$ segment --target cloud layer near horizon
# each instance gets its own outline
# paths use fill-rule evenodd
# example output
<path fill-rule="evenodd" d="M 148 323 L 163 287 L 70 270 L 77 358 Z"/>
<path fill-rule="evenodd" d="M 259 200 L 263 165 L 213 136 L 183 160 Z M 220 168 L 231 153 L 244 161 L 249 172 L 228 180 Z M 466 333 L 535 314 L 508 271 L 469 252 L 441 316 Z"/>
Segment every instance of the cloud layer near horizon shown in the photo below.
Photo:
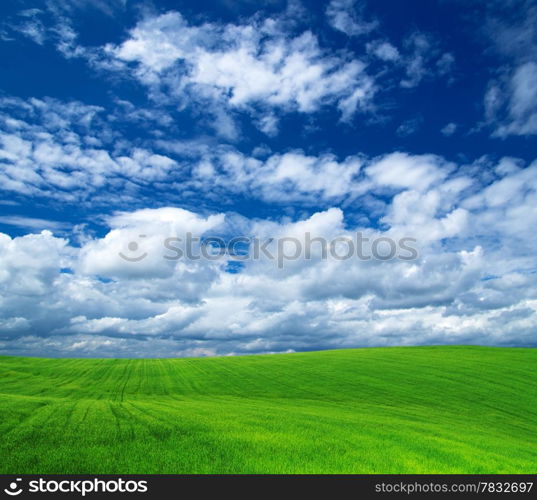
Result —
<path fill-rule="evenodd" d="M 267 352 L 357 346 L 445 343 L 475 343 L 497 345 L 534 345 L 537 273 L 532 263 L 535 238 L 531 232 L 537 221 L 537 164 L 523 169 L 507 158 L 496 167 L 497 179 L 478 190 L 469 189 L 469 179 L 464 177 L 449 178 L 449 171 L 442 163 L 436 165 L 405 158 L 386 158 L 369 167 L 370 182 L 392 191 L 391 202 L 384 205 L 379 229 L 345 222 L 343 210 L 334 207 L 301 220 L 248 219 L 232 214 L 201 215 L 173 207 L 120 213 L 107 219 L 108 231 L 102 238 L 79 233 L 78 245 L 48 231 L 14 238 L 0 235 L 0 285 L 4 352 L 46 353 L 50 355 L 136 355 L 179 356 Z M 311 258 L 286 262 L 282 270 L 268 258 L 244 262 L 240 272 L 229 272 L 229 260 L 165 260 L 164 239 L 170 236 L 184 238 L 188 231 L 198 236 L 208 235 L 304 238 L 305 234 L 330 240 L 342 236 L 353 238 L 357 231 L 370 238 L 411 236 L 417 239 L 420 256 L 417 261 L 322 260 L 318 247 Z M 140 243 L 136 256 L 142 252 L 149 255 L 139 263 L 127 262 L 119 256 L 120 251 L 129 255 L 128 242 Z M 412 167 L 418 169 L 420 182 L 413 182 Z"/>

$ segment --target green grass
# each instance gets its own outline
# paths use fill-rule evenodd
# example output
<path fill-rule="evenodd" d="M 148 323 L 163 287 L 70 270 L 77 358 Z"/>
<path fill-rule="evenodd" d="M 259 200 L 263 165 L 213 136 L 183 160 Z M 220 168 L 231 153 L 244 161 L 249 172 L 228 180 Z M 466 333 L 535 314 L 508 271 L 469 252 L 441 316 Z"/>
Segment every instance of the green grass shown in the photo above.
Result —
<path fill-rule="evenodd" d="M 406 347 L 331 351 L 280 355 L 194 359 L 131 360 L 107 359 L 52 359 L 0 357 L 0 473 L 440 473 L 537 473 L 537 349 L 462 347 Z"/>

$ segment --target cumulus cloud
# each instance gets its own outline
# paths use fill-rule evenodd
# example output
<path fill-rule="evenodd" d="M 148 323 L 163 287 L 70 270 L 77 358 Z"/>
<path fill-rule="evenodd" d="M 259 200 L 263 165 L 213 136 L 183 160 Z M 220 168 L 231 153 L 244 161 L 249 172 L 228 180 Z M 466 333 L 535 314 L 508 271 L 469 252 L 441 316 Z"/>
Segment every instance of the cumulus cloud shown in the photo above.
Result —
<path fill-rule="evenodd" d="M 379 159 L 367 168 L 367 173 L 377 185 L 398 188 L 413 188 L 419 190 L 424 190 L 433 184 L 443 179 L 453 170 L 454 166 L 446 162 L 442 159 L 433 155 L 412 156 L 405 153 L 392 153 Z"/>
<path fill-rule="evenodd" d="M 417 186 L 441 179 L 448 167 L 435 157 L 420 157 L 396 153 L 375 159 L 369 159 L 359 154 L 340 159 L 330 154 L 315 156 L 297 150 L 260 157 L 245 154 L 230 146 L 158 141 L 152 144 L 158 151 L 132 145 L 112 130 L 111 123 L 118 119 L 116 113 L 110 118 L 101 108 L 76 102 L 65 103 L 50 99 L 31 99 L 26 101 L 6 98 L 0 104 L 6 113 L 0 115 L 0 174 L 2 190 L 26 196 L 44 196 L 71 202 L 76 200 L 95 206 L 121 201 L 123 205 L 135 202 L 147 186 L 169 199 L 178 196 L 191 197 L 205 192 L 209 200 L 235 193 L 273 203 L 299 202 L 312 204 L 348 200 L 361 196 L 372 186 L 398 186 L 398 177 L 402 174 Z"/>
<path fill-rule="evenodd" d="M 7 112 L 0 115 L 0 169 L 1 189 L 27 197 L 40 196 L 66 202 L 82 202 L 90 206 L 125 206 L 137 204 L 144 199 L 146 189 L 151 188 L 150 199 L 158 192 L 164 202 L 191 199 L 198 205 L 217 200 L 221 202 L 236 194 L 268 203 L 284 204 L 289 202 L 329 207 L 332 203 L 349 203 L 371 192 L 409 187 L 422 190 L 442 180 L 453 170 L 453 166 L 435 155 L 411 155 L 399 152 L 372 158 L 359 154 L 339 158 L 332 154 L 310 155 L 299 149 L 282 153 L 246 154 L 231 146 L 165 140 L 153 141 L 148 148 L 134 146 L 112 130 L 112 125 L 118 118 L 118 114 L 107 115 L 102 108 L 75 102 L 64 103 L 53 99 L 37 100 L 4 99 L 0 104 Z"/>
<path fill-rule="evenodd" d="M 226 24 L 206 23 L 198 25 L 189 24 L 179 12 L 169 12 L 155 17 L 148 17 L 139 23 L 130 31 L 128 39 L 117 45 L 108 44 L 105 48 L 106 55 L 126 71 L 133 67 L 136 78 L 149 88 L 155 99 L 171 99 L 184 103 L 198 102 L 213 106 L 214 111 L 222 106 L 247 111 L 253 106 L 257 106 L 311 113 L 326 105 L 337 104 L 346 120 L 369 102 L 375 90 L 373 82 L 366 72 L 364 63 L 347 55 L 322 48 L 316 36 L 310 30 L 295 34 L 287 31 L 285 24 L 274 18 L 251 20 L 244 24 Z"/>
<path fill-rule="evenodd" d="M 264 161 L 232 150 L 216 155 L 206 155 L 194 173 L 205 185 L 223 188 L 229 191 L 244 192 L 270 202 L 282 202 L 294 200 L 323 199 L 327 200 L 345 197 L 359 185 L 355 182 L 363 161 L 358 157 L 350 157 L 341 162 L 331 154 L 318 157 L 306 155 L 300 151 L 272 155 Z"/>
<path fill-rule="evenodd" d="M 400 83 L 403 88 L 414 88 L 427 78 L 438 77 L 448 78 L 455 59 L 452 54 L 442 53 L 432 36 L 416 31 L 406 38 L 401 50 L 385 40 L 375 38 L 363 41 L 364 54 L 356 50 L 335 48 L 317 31 L 303 28 L 300 22 L 290 22 L 290 17 L 304 14 L 292 2 L 286 11 L 268 16 L 257 15 L 237 23 L 207 22 L 192 22 L 179 12 L 171 11 L 161 14 L 149 13 L 131 29 L 122 41 L 98 46 L 86 46 L 81 43 L 70 19 L 70 9 L 49 5 L 47 13 L 53 17 L 40 19 L 47 12 L 39 11 L 32 15 L 43 25 L 42 36 L 35 43 L 52 43 L 66 59 L 82 58 L 95 70 L 113 77 L 134 78 L 144 86 L 153 105 L 159 107 L 159 113 L 123 109 L 123 116 L 141 122 L 144 117 L 159 122 L 170 117 L 164 109 L 186 109 L 206 128 L 210 128 L 226 141 L 236 142 L 241 139 L 242 121 L 247 119 L 270 138 L 278 135 L 280 117 L 285 113 L 311 114 L 332 109 L 338 110 L 342 122 L 351 124 L 360 113 L 372 113 L 376 109 L 374 98 L 381 89 L 391 86 L 392 71 L 406 72 Z M 363 4 L 350 0 L 331 0 L 326 9 L 327 20 L 333 28 L 350 36 L 372 33 L 378 25 L 377 20 L 365 20 Z M 377 59 L 390 66 L 390 71 L 374 73 L 368 66 Z"/>
<path fill-rule="evenodd" d="M 108 231 L 101 237 L 89 236 L 78 246 L 49 232 L 13 238 L 3 234 L 0 240 L 0 297 L 3 352 L 45 352 L 51 355 L 209 355 L 377 345 L 436 343 L 479 343 L 499 345 L 535 345 L 537 274 L 534 267 L 534 228 L 537 221 L 537 166 L 506 158 L 492 168 L 493 178 L 484 184 L 459 172 L 455 166 L 433 156 L 413 157 L 398 152 L 357 167 L 367 178 L 369 194 L 376 191 L 387 201 L 377 226 L 363 226 L 348 222 L 341 208 L 332 208 L 294 219 L 238 219 L 232 214 L 215 213 L 203 215 L 172 207 L 118 213 L 107 219 Z M 220 260 L 164 259 L 170 252 L 163 244 L 164 237 L 179 237 L 175 247 L 183 250 L 187 231 L 201 237 L 216 234 L 303 239 L 308 234 L 329 239 L 354 236 L 358 231 L 366 238 L 414 236 L 418 241 L 420 254 L 418 260 L 374 260 L 322 258 L 322 248 L 315 246 L 309 259 L 299 258 L 280 268 L 266 256 L 242 262 L 239 272 L 229 272 L 230 256 Z M 120 258 L 120 251 L 129 256 L 148 253 L 142 261 L 133 262 Z M 134 240 L 139 245 L 134 249 L 128 246 Z"/>
<path fill-rule="evenodd" d="M 537 274 L 535 263 L 537 211 L 537 164 L 510 157 L 458 164 L 436 154 L 417 154 L 391 149 L 374 157 L 354 150 L 338 156 L 322 145 L 276 150 L 274 138 L 298 116 L 324 112 L 336 121 L 351 123 L 361 110 L 374 110 L 373 98 L 383 85 L 412 89 L 434 77 L 451 82 L 455 60 L 430 34 L 415 30 L 397 47 L 376 33 L 377 21 L 366 17 L 359 2 L 332 0 L 324 11 L 329 24 L 338 32 L 315 32 L 281 15 L 247 17 L 235 22 L 192 22 L 179 13 L 148 14 L 113 43 L 100 47 L 83 47 L 66 13 L 90 6 L 83 1 L 58 6 L 54 26 L 44 27 L 41 11 L 25 13 L 8 33 L 40 44 L 53 43 L 66 59 L 81 57 L 102 74 L 136 79 L 148 92 L 148 102 L 112 97 L 110 109 L 73 100 L 0 98 L 0 189 L 14 199 L 4 200 L 0 224 L 30 232 L 16 237 L 0 233 L 0 353 L 83 356 L 190 356 L 382 345 L 477 343 L 497 345 L 535 345 Z M 499 136 L 534 134 L 536 74 L 531 24 L 519 21 L 514 43 L 499 49 L 510 62 L 490 82 L 485 99 L 486 119 Z M 190 248 L 198 255 L 208 236 L 261 238 L 270 254 L 279 249 L 277 239 L 340 238 L 339 251 L 359 234 L 369 255 L 377 239 L 415 238 L 420 255 L 416 260 L 341 259 L 325 254 L 318 241 L 309 256 L 286 261 L 285 266 L 263 254 L 256 260 L 244 260 L 240 251 L 219 259 L 186 257 L 190 234 L 196 239 Z M 42 203 L 82 210 L 92 221 L 58 222 L 24 209 L 23 202 Z M 196 121 L 196 131 L 219 137 L 187 137 L 175 121 L 182 114 Z M 399 119 L 397 134 L 404 137 L 420 130 L 421 115 Z M 247 117 L 272 147 L 257 142 L 257 132 L 243 142 Z M 440 130 L 446 137 L 456 133 L 457 125 L 450 122 Z M 129 128 L 145 131 L 140 137 L 122 132 Z M 343 40 L 346 48 L 331 45 L 333 39 Z M 498 38 L 506 42 L 505 29 L 498 29 Z M 95 3 L 100 10 L 108 10 L 104 2 Z"/>
<path fill-rule="evenodd" d="M 89 201 L 90 195 L 98 190 L 121 191 L 124 199 L 133 198 L 141 185 L 165 179 L 177 165 L 175 161 L 165 156 L 117 140 L 109 125 L 99 115 L 104 111 L 102 107 L 87 105 L 74 101 L 65 103 L 54 99 L 26 99 L 2 98 L 0 102 L 0 144 L 0 182 L 2 190 L 29 196 L 46 196 L 65 201 Z M 98 196 L 91 197 L 91 203 L 98 202 Z M 103 196 L 103 203 L 108 198 Z"/>

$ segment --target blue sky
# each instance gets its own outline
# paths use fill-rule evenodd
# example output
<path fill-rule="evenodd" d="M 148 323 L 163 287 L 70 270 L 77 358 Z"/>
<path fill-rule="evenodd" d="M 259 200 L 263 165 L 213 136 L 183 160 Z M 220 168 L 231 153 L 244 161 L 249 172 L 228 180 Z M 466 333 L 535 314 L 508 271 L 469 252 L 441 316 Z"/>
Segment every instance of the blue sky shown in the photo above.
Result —
<path fill-rule="evenodd" d="M 532 1 L 292 1 L 130 2 L 126 0 L 21 1 L 2 2 L 0 32 L 0 353 L 59 356 L 183 356 L 272 352 L 380 345 L 452 344 L 537 345 L 537 274 L 535 224 L 537 220 L 537 8 Z M 186 234 L 302 238 L 306 232 L 329 239 L 361 232 L 371 237 L 416 238 L 420 255 L 417 261 L 374 262 L 300 259 L 279 270 L 270 262 L 170 262 L 162 259 L 162 239 Z M 134 265 L 117 256 L 142 234 L 149 257 Z"/>

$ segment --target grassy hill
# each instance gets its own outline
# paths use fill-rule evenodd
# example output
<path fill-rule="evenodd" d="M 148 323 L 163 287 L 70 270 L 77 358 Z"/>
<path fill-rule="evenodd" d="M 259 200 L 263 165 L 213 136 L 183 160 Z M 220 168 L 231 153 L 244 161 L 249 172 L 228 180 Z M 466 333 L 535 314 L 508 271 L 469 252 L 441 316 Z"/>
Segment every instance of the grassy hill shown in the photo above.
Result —
<path fill-rule="evenodd" d="M 109 359 L 52 359 L 0 357 L 0 473 L 511 473 L 537 473 L 537 349 L 462 347 L 408 347 L 330 351 L 281 355 L 193 359 L 131 360 Z"/>

